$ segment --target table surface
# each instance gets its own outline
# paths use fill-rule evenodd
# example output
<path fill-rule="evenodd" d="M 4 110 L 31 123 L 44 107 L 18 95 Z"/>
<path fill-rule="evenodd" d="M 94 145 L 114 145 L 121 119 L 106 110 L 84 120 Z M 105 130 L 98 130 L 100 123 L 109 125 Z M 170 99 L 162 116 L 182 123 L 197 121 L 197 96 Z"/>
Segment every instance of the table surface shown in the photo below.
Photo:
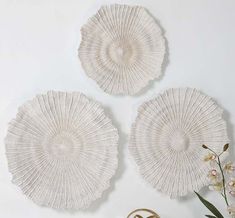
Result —
<path fill-rule="evenodd" d="M 180 217 L 195 218 L 204 217 L 208 212 L 193 195 L 181 199 L 173 200 L 155 191 L 139 176 L 136 166 L 129 154 L 127 148 L 131 124 L 135 119 L 138 106 L 145 101 L 152 98 L 167 88 L 174 87 L 194 87 L 201 90 L 214 98 L 218 104 L 225 109 L 224 116 L 228 123 L 231 145 L 233 144 L 235 115 L 235 99 L 234 94 L 235 64 L 234 58 L 235 50 L 235 0 L 181 0 L 177 1 L 167 0 L 96 1 L 92 0 L 40 0 L 0 0 L 0 119 L 0 214 L 5 218 L 23 218 L 27 217 L 42 218 L 68 218 L 72 217 L 93 218 L 125 218 L 129 212 L 137 208 L 151 208 L 164 218 L 171 218 Z M 44 93 L 48 90 L 77 91 L 82 92 L 88 96 L 101 102 L 119 130 L 120 134 L 119 157 L 119 168 L 110 189 L 105 192 L 102 198 L 93 204 L 89 210 L 73 212 L 61 212 L 37 206 L 23 195 L 18 187 L 11 183 L 11 176 L 8 171 L 3 140 L 6 134 L 8 122 L 15 117 L 19 106 L 39 93 Z M 86 75 L 77 56 L 77 51 L 81 38 L 80 29 L 87 19 L 94 14 L 102 4 L 119 3 L 143 5 L 155 16 L 165 32 L 168 48 L 168 62 L 161 81 L 154 81 L 138 95 L 132 97 L 128 96 L 112 96 L 105 93 L 90 79 Z M 205 195 L 223 210 L 224 204 L 217 193 L 209 192 Z"/>

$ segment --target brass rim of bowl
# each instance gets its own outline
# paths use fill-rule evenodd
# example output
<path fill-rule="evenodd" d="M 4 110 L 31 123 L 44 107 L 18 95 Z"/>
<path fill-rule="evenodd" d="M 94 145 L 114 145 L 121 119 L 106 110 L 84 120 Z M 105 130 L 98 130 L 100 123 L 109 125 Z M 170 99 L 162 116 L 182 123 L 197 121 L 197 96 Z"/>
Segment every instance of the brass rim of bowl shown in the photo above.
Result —
<path fill-rule="evenodd" d="M 152 213 L 150 214 L 154 216 L 150 218 L 160 218 L 160 216 L 156 213 L 153 211 L 149 209 L 141 208 L 142 209 L 137 209 L 131 212 L 127 217 L 128 218 L 130 218 L 131 215 L 137 212 L 144 212 L 142 211 L 147 212 Z"/>

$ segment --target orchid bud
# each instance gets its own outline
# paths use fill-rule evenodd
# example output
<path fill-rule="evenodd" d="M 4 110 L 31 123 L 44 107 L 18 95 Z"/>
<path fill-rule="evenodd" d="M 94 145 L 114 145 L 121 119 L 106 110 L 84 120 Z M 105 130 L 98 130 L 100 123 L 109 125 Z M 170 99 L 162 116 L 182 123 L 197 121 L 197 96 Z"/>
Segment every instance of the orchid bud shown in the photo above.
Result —
<path fill-rule="evenodd" d="M 229 147 L 229 144 L 228 143 L 224 145 L 223 149 L 224 153 Z"/>

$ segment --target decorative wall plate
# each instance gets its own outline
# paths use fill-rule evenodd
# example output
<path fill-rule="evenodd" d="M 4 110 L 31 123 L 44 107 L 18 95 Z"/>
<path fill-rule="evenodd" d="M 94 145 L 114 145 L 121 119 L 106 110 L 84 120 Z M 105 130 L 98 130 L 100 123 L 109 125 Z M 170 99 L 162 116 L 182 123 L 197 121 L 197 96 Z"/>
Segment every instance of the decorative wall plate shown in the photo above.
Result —
<path fill-rule="evenodd" d="M 139 108 L 138 115 L 135 122 L 132 127 L 131 140 L 129 147 L 130 152 L 133 156 L 139 168 L 141 175 L 156 189 L 172 197 L 185 196 L 188 192 L 197 191 L 205 185 L 207 185 L 207 179 L 208 165 L 202 162 L 205 152 L 202 148 L 202 144 L 206 144 L 216 151 L 221 151 L 221 145 L 227 144 L 228 140 L 226 124 L 222 117 L 222 111 L 211 98 L 194 89 L 188 88 L 177 88 L 175 89 L 170 89 L 161 94 L 154 99 L 145 103 Z"/>
<path fill-rule="evenodd" d="M 136 93 L 146 86 L 150 80 L 157 78 L 161 75 L 161 65 L 162 65 L 165 53 L 165 41 L 162 35 L 162 32 L 155 20 L 143 7 L 137 6 L 119 5 L 115 4 L 113 5 L 101 7 L 95 15 L 89 19 L 87 23 L 81 28 L 82 39 L 79 50 L 79 56 L 83 67 L 89 77 L 96 81 L 103 90 L 111 94 L 126 94 L 131 95 Z"/>
<path fill-rule="evenodd" d="M 97 102 L 90 100 L 82 94 L 76 92 L 72 93 L 50 91 L 44 95 L 39 95 L 19 108 L 16 118 L 11 121 L 5 141 L 6 143 L 6 153 L 9 165 L 9 169 L 13 176 L 13 182 L 19 186 L 25 194 L 37 204 L 54 208 L 63 209 L 74 209 L 85 208 L 89 206 L 91 202 L 101 197 L 103 191 L 109 187 L 111 178 L 114 174 L 118 164 L 117 153 L 118 133 L 116 128 L 112 124 L 110 119 L 106 117 L 102 108 Z"/>

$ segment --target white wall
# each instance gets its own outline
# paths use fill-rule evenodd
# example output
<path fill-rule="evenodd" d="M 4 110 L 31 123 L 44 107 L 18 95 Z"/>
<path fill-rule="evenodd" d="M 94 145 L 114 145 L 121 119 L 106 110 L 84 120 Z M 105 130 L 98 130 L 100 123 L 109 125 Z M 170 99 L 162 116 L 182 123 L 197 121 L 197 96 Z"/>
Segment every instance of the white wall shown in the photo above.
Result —
<path fill-rule="evenodd" d="M 234 84 L 235 72 L 235 0 L 134 0 L 130 1 L 60 0 L 0 0 L 0 139 L 0 217 L 9 218 L 23 218 L 27 217 L 42 218 L 70 218 L 74 217 L 91 218 L 124 218 L 132 209 L 143 207 L 154 209 L 164 218 L 173 218 L 178 217 L 197 218 L 202 217 L 207 212 L 195 197 L 189 197 L 179 200 L 172 200 L 155 191 L 141 179 L 132 160 L 127 152 L 128 137 L 131 123 L 135 118 L 138 105 L 167 88 L 171 87 L 186 86 L 198 88 L 214 98 L 225 110 L 225 117 L 228 121 L 230 138 L 234 137 L 235 109 Z M 11 183 L 11 176 L 8 172 L 3 139 L 6 133 L 8 123 L 15 115 L 19 106 L 24 102 L 34 97 L 38 93 L 42 93 L 52 90 L 81 91 L 90 97 L 98 100 L 107 108 L 120 131 L 121 138 L 120 147 L 120 166 L 110 189 L 106 191 L 102 199 L 94 203 L 90 210 L 72 213 L 60 212 L 47 208 L 41 208 L 30 201 L 21 193 L 20 189 Z M 91 80 L 87 78 L 77 57 L 77 50 L 80 40 L 80 29 L 89 16 L 93 15 L 102 4 L 111 2 L 143 5 L 155 16 L 165 31 L 169 50 L 169 62 L 162 80 L 153 82 L 140 96 L 130 97 L 117 97 L 106 94 Z M 213 193 L 208 193 L 207 197 L 212 200 L 222 209 L 223 205 L 220 197 Z"/>

